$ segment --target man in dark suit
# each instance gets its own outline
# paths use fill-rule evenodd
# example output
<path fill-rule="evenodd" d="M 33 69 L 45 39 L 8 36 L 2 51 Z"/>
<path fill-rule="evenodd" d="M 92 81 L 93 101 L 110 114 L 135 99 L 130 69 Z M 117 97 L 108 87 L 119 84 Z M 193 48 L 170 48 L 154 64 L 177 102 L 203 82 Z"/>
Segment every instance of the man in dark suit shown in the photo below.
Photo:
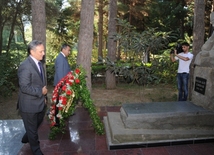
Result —
<path fill-rule="evenodd" d="M 56 86 L 61 79 L 66 75 L 67 75 L 69 71 L 71 71 L 70 65 L 69 64 L 67 58 L 70 53 L 71 48 L 70 47 L 68 44 L 64 44 L 63 46 L 62 44 L 61 51 L 58 55 L 55 61 L 55 69 L 54 82 L 54 86 Z"/>
<path fill-rule="evenodd" d="M 46 87 L 46 83 L 43 65 L 41 63 L 41 59 L 42 61 L 44 54 L 45 56 L 45 49 L 43 44 L 41 41 L 33 40 L 28 46 L 28 52 L 29 56 L 21 63 L 18 69 L 19 89 L 18 102 L 18 106 L 24 125 L 26 132 L 22 139 L 23 144 L 24 143 L 28 143 L 29 142 L 31 149 L 34 155 L 41 155 L 43 154 L 40 148 L 38 134 L 38 128 L 42 122 L 45 114 L 46 106 L 46 96 L 48 91 Z"/>

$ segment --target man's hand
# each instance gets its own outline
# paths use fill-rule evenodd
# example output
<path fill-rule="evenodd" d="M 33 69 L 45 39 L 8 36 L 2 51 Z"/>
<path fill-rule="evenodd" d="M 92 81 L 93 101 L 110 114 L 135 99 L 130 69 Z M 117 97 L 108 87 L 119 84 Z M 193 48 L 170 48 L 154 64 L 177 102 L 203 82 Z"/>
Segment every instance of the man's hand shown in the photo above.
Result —
<path fill-rule="evenodd" d="M 177 50 L 175 48 L 174 52 L 174 55 L 177 56 Z"/>
<path fill-rule="evenodd" d="M 42 94 L 45 95 L 46 95 L 48 91 L 45 85 L 42 89 Z"/>
<path fill-rule="evenodd" d="M 171 53 L 170 54 L 170 58 L 172 62 L 175 62 L 177 60 L 173 57 L 176 55 L 177 55 L 177 50 L 174 50 L 174 54 L 173 52 Z"/>

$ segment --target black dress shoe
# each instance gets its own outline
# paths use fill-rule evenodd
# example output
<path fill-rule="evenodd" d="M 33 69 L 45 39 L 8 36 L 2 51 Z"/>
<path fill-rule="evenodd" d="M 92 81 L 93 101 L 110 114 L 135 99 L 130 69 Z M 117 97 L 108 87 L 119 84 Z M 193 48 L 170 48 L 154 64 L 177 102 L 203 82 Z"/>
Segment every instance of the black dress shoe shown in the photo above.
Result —
<path fill-rule="evenodd" d="M 21 142 L 25 144 L 29 142 L 28 140 L 23 140 L 22 138 Z"/>
<path fill-rule="evenodd" d="M 29 142 L 26 132 L 22 138 L 21 142 L 24 143 L 28 143 Z"/>

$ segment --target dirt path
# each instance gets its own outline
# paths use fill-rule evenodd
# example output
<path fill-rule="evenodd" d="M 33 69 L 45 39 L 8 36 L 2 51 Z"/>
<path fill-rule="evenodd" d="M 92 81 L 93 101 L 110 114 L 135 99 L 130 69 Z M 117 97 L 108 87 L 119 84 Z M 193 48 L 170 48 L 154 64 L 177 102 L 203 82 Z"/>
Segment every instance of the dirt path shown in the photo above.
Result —
<path fill-rule="evenodd" d="M 103 87 L 94 87 L 92 90 L 92 99 L 94 100 L 94 104 L 97 106 L 120 106 L 124 103 L 136 103 L 160 101 L 172 101 L 176 100 L 176 93 L 177 93 L 175 88 L 169 85 L 162 85 L 151 87 L 136 86 L 128 85 L 120 85 L 114 90 L 107 90 Z"/>
<path fill-rule="evenodd" d="M 106 90 L 104 86 L 102 85 L 93 85 L 92 92 L 91 96 L 93 101 L 96 106 L 120 106 L 124 103 L 132 103 L 153 102 L 170 101 L 174 101 L 176 100 L 177 92 L 176 88 L 170 85 L 161 85 L 149 87 L 140 86 L 136 85 L 120 84 L 122 85 L 118 85 L 116 89 L 112 90 Z M 17 110 L 16 109 L 16 104 L 18 96 L 15 92 L 12 96 L 6 99 L 0 98 L 0 120 L 3 119 L 19 119 L 20 117 Z M 51 98 L 51 95 L 53 87 L 49 87 L 49 98 Z"/>

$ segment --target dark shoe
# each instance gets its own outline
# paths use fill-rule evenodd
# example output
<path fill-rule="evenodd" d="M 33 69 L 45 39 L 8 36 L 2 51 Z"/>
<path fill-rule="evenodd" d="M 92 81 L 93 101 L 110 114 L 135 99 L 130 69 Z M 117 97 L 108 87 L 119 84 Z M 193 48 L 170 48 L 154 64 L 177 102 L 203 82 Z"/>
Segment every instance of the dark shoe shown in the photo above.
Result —
<path fill-rule="evenodd" d="M 28 143 L 29 142 L 26 132 L 22 138 L 21 142 L 24 143 Z"/>
<path fill-rule="evenodd" d="M 25 144 L 29 142 L 28 140 L 23 140 L 22 138 L 21 142 Z"/>

